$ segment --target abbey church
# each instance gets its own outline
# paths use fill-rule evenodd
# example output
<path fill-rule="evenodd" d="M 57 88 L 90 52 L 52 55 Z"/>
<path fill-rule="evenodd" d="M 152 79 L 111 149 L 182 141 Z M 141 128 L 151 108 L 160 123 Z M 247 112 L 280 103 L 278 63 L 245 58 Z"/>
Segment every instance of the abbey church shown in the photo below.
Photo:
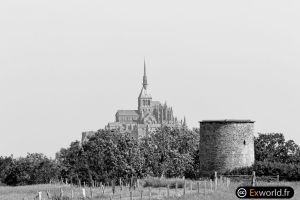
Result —
<path fill-rule="evenodd" d="M 145 136 L 148 133 L 162 126 L 177 127 L 181 127 L 186 126 L 185 118 L 179 122 L 175 116 L 174 118 L 172 107 L 168 107 L 166 103 L 163 104 L 158 101 L 153 101 L 148 89 L 148 84 L 146 70 L 146 64 L 144 60 L 144 69 L 143 82 L 141 90 L 138 97 L 138 103 L 137 110 L 118 110 L 115 115 L 115 122 L 110 122 L 104 129 L 111 130 L 117 130 L 121 133 L 127 133 L 132 135 L 133 137 L 138 138 Z M 95 133 L 91 131 L 89 132 L 82 132 L 82 141 L 86 140 L 86 138 Z"/>

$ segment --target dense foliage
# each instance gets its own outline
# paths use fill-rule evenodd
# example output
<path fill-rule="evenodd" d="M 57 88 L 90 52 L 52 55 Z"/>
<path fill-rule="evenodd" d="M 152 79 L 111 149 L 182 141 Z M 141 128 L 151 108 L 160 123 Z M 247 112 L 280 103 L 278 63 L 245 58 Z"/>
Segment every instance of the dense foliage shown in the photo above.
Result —
<path fill-rule="evenodd" d="M 290 140 L 286 141 L 282 133 L 274 133 L 270 134 L 259 134 L 259 135 L 255 140 L 255 157 L 256 161 L 272 162 L 287 163 L 300 164 L 300 147 L 292 140 Z"/>
<path fill-rule="evenodd" d="M 289 163 L 269 162 L 263 161 L 265 162 L 259 161 L 257 161 L 253 166 L 249 167 L 238 168 L 234 170 L 227 172 L 226 173 L 226 174 L 235 175 L 251 175 L 253 171 L 255 171 L 257 176 L 273 176 L 273 180 L 274 178 L 275 180 L 277 175 L 280 175 L 280 180 L 295 181 L 299 181 L 300 179 L 300 165 L 298 164 Z"/>
<path fill-rule="evenodd" d="M 22 185 L 33 184 L 48 183 L 52 179 L 58 178 L 59 174 L 58 165 L 56 161 L 48 158 L 44 155 L 35 153 L 33 154 L 29 154 L 25 157 L 16 159 L 11 156 L 6 158 L 0 157 L 0 182 L 10 185 Z"/>
<path fill-rule="evenodd" d="M 140 177 L 144 176 L 142 167 L 144 164 L 144 160 L 139 148 L 138 142 L 126 134 L 120 134 L 116 132 L 107 131 L 103 130 L 99 130 L 94 137 L 92 137 L 85 143 L 81 145 L 79 142 L 73 142 L 68 149 L 63 149 L 57 154 L 57 158 L 62 168 L 61 172 L 62 178 L 66 178 L 70 180 L 74 183 L 90 183 L 94 180 L 101 182 L 107 182 L 112 180 L 116 177 L 120 178 L 127 179 L 133 176 Z"/>
<path fill-rule="evenodd" d="M 159 177 L 180 177 L 184 176 L 191 179 L 199 177 L 199 154 L 198 150 L 199 140 L 199 130 L 191 130 L 184 128 L 174 128 L 163 127 L 143 138 L 138 141 L 132 138 L 131 134 L 121 134 L 117 131 L 100 130 L 86 142 L 82 143 L 78 141 L 72 142 L 68 148 L 61 149 L 56 155 L 56 159 L 51 159 L 42 154 L 29 154 L 25 157 L 21 158 L 5 157 L 0 157 L 0 182 L 9 185 L 19 185 L 47 183 L 51 180 L 58 181 L 62 179 L 77 184 L 87 183 L 91 185 L 92 181 L 107 182 L 121 178 L 128 181 L 133 177 L 141 178 L 146 176 Z M 275 133 L 277 134 L 260 134 L 255 140 L 255 153 L 256 161 L 253 166 L 234 170 L 226 173 L 231 174 L 251 174 L 253 170 L 259 175 L 279 175 L 286 180 L 300 180 L 300 147 L 291 140 L 285 141 L 284 135 Z"/>
<path fill-rule="evenodd" d="M 257 176 L 275 176 L 280 175 L 280 179 L 289 180 L 289 181 L 300 180 L 300 147 L 292 140 L 286 141 L 282 133 L 273 133 L 271 134 L 259 134 L 257 138 L 256 137 L 254 141 L 255 145 L 255 158 L 256 160 L 253 166 L 249 167 L 240 168 L 227 172 L 227 174 L 252 174 L 252 171 L 255 171 Z"/>
<path fill-rule="evenodd" d="M 199 142 L 199 134 L 195 131 L 191 131 L 187 129 L 174 129 L 166 127 L 161 128 L 163 129 L 158 129 L 157 131 L 142 139 L 140 144 L 140 148 L 143 154 L 144 160 L 145 158 L 144 168 L 147 175 L 158 177 L 164 176 L 169 177 L 180 177 L 185 176 L 193 179 L 198 168 L 197 167 L 196 156 L 198 148 Z"/>

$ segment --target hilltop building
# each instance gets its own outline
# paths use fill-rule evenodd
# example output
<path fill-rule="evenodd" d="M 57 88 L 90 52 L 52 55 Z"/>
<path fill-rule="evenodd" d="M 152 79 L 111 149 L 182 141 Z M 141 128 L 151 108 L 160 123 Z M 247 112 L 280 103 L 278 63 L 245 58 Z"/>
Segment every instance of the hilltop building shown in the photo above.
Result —
<path fill-rule="evenodd" d="M 105 129 L 110 130 L 117 130 L 121 133 L 126 133 L 130 134 L 134 137 L 137 138 L 145 136 L 148 133 L 162 126 L 177 127 L 182 127 L 186 126 L 186 122 L 185 118 L 179 122 L 175 116 L 174 117 L 173 108 L 168 106 L 165 102 L 163 105 L 160 101 L 153 101 L 153 100 L 148 88 L 148 83 L 146 71 L 146 64 L 144 60 L 144 69 L 143 82 L 141 90 L 138 97 L 138 105 L 136 110 L 118 110 L 115 115 L 115 122 L 108 123 Z M 82 141 L 84 141 L 96 132 L 89 131 L 82 133 Z"/>

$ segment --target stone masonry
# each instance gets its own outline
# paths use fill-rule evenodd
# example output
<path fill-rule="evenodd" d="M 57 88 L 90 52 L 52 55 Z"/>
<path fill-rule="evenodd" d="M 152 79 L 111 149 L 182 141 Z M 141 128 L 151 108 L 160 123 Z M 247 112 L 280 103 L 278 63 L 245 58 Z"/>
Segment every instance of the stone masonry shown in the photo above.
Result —
<path fill-rule="evenodd" d="M 211 175 L 215 171 L 222 173 L 227 170 L 231 170 L 235 168 L 242 167 L 251 166 L 254 162 L 254 121 L 246 120 L 214 120 L 208 121 L 200 121 L 200 170 L 203 175 Z"/>

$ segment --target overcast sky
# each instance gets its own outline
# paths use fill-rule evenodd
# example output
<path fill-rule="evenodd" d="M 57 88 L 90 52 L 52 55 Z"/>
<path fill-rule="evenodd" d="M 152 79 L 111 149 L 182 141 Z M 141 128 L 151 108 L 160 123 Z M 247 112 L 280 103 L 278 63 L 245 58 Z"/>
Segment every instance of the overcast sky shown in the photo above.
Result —
<path fill-rule="evenodd" d="M 255 121 L 256 132 L 284 132 L 286 139 L 293 139 L 300 145 L 299 123 L 300 99 L 299 87 L 300 83 L 300 2 L 296 0 L 283 1 L 271 0 L 267 1 L 259 0 L 244 1 L 238 0 L 198 1 L 143 1 L 139 0 L 101 1 L 97 0 L 83 1 L 73 0 L 65 1 L 59 0 L 43 1 L 23 0 L 15 1 L 1 1 L 0 7 L 0 156 L 7 156 L 12 154 L 16 157 L 25 155 L 29 152 L 40 152 L 52 157 L 63 147 L 67 147 L 73 141 L 81 139 L 81 131 L 98 130 L 114 120 L 114 115 L 117 109 L 137 109 L 137 96 L 142 86 L 143 61 L 146 57 L 149 87 L 154 100 L 165 101 L 173 107 L 174 113 L 179 118 L 186 116 L 189 127 L 198 127 L 198 121 L 209 119 L 250 119 Z"/>

